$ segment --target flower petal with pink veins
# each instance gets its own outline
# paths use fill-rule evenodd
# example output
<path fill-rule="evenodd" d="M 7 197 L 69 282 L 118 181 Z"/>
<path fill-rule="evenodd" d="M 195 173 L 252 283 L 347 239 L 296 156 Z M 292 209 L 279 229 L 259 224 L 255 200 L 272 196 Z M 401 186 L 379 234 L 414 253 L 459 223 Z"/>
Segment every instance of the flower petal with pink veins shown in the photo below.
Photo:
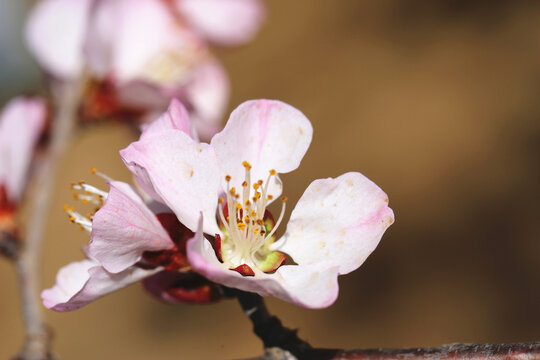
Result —
<path fill-rule="evenodd" d="M 61 78 L 72 78 L 78 75 L 83 66 L 83 46 L 90 10 L 93 0 L 43 0 L 38 2 L 32 10 L 29 16 L 26 31 L 26 41 L 31 52 L 43 68 L 54 75 Z"/>
<path fill-rule="evenodd" d="M 20 199 L 24 190 L 26 183 L 26 179 L 35 146 L 43 130 L 46 121 L 47 109 L 45 102 L 39 98 L 29 98 L 19 97 L 10 101 L 5 107 L 0 116 L 0 185 L 5 185 L 8 197 L 11 201 L 16 202 Z"/>
<path fill-rule="evenodd" d="M 222 173 L 221 178 L 223 185 L 225 175 L 232 175 L 231 186 L 241 189 L 241 185 L 244 180 L 245 169 L 241 162 L 246 161 L 251 164 L 251 179 L 254 183 L 259 180 L 267 181 L 269 170 L 274 169 L 279 173 L 287 173 L 298 167 L 311 142 L 313 130 L 311 124 L 304 114 L 295 108 L 283 102 L 274 100 L 251 100 L 243 103 L 233 111 L 224 129 L 212 138 L 211 143 L 216 152 Z M 281 184 L 278 177 L 274 177 L 268 191 L 275 198 L 281 194 Z"/>
<path fill-rule="evenodd" d="M 315 265 L 325 262 L 335 265 L 339 268 L 339 274 L 345 274 L 357 269 L 377 246 L 384 232 L 394 221 L 394 214 L 388 206 L 388 197 L 378 186 L 361 174 L 356 172 L 350 172 L 333 179 L 319 179 L 311 183 L 298 202 L 291 215 L 286 232 L 282 238 L 272 245 L 272 249 L 284 252 L 291 256 L 295 262 L 302 266 L 307 265 Z"/>
<path fill-rule="evenodd" d="M 226 286 L 257 293 L 263 296 L 273 296 L 294 304 L 309 308 L 322 308 L 330 306 L 337 299 L 338 289 L 337 277 L 338 273 L 338 266 L 325 262 L 315 265 L 290 265 L 282 266 L 274 274 L 267 274 L 257 270 L 254 276 L 243 276 L 237 272 L 231 270 L 226 266 L 219 262 L 209 241 L 205 238 L 200 230 L 187 244 L 187 253 L 192 269 L 212 281 Z"/>
<path fill-rule="evenodd" d="M 146 270 L 136 267 L 132 267 L 116 274 L 112 274 L 108 272 L 95 261 L 86 259 L 86 260 L 71 263 L 59 270 L 56 280 L 56 284 L 52 288 L 44 290 L 41 294 L 44 306 L 52 310 L 62 312 L 75 310 L 105 295 L 120 289 L 163 270 L 158 268 L 151 270 Z"/>
<path fill-rule="evenodd" d="M 176 0 L 177 6 L 180 12 L 191 27 L 209 40 L 216 43 L 229 46 L 245 43 L 253 39 L 265 17 L 265 9 L 263 3 L 259 0 Z"/>
<path fill-rule="evenodd" d="M 193 231 L 197 228 L 199 213 L 202 211 L 206 219 L 210 219 L 205 224 L 205 232 L 212 234 L 220 232 L 215 219 L 216 214 L 218 194 L 220 189 L 219 169 L 214 151 L 210 145 L 196 142 L 183 132 L 178 130 L 169 131 L 147 136 L 123 149 L 120 153 L 125 164 L 138 178 L 140 183 L 149 182 L 153 188 L 177 216 L 181 223 Z"/>
<path fill-rule="evenodd" d="M 193 123 L 196 127 L 197 131 L 201 138 L 208 140 L 222 128 L 221 123 L 228 102 L 230 90 L 229 80 L 226 72 L 220 63 L 214 60 L 210 60 L 200 65 L 195 71 L 190 82 L 185 86 L 185 96 L 190 105 L 193 109 Z"/>
<path fill-rule="evenodd" d="M 145 204 L 141 198 L 130 185 L 122 182 L 114 181 L 110 183 L 110 190 L 106 202 L 94 216 L 90 243 L 88 251 L 90 256 L 98 261 L 108 272 L 117 273 L 122 271 L 133 265 L 141 259 L 143 251 L 157 251 L 169 249 L 174 247 L 174 243 L 155 215 Z"/>
<path fill-rule="evenodd" d="M 179 130 L 193 137 L 192 131 L 190 123 L 189 115 L 183 104 L 178 99 L 172 99 L 168 108 L 167 111 L 156 120 L 143 127 L 143 130 L 140 138 L 142 139 L 152 134 L 156 134 L 174 129 Z"/>

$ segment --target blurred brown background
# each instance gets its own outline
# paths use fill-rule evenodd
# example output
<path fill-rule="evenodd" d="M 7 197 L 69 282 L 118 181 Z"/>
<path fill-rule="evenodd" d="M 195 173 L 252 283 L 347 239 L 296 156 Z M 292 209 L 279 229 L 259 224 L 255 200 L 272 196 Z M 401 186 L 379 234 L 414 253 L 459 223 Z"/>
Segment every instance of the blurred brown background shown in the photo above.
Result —
<path fill-rule="evenodd" d="M 230 73 L 233 89 L 230 110 L 247 98 L 278 98 L 300 108 L 312 121 L 315 129 L 313 143 L 299 170 L 284 177 L 285 191 L 293 204 L 312 180 L 354 170 L 363 172 L 387 192 L 397 220 L 385 235 L 379 247 L 358 271 L 340 278 L 341 292 L 337 303 L 324 311 L 307 310 L 268 298 L 269 308 L 289 326 L 300 329 L 300 335 L 316 346 L 352 348 L 425 346 L 456 342 L 510 342 L 540 340 L 540 232 L 538 223 L 540 128 L 540 3 L 514 0 L 458 1 L 442 0 L 270 0 L 267 23 L 255 41 L 244 48 L 217 51 Z M 211 306 L 166 306 L 145 295 L 137 284 L 72 313 L 46 312 L 46 317 L 57 333 L 54 348 L 63 359 L 228 359 L 258 355 L 262 347 L 236 302 L 230 300 Z M 115 178 L 131 180 L 116 153 L 133 139 L 131 132 L 119 125 L 102 125 L 78 133 L 63 164 L 50 213 L 43 265 L 43 285 L 52 286 L 57 269 L 66 263 L 82 258 L 80 247 L 88 242 L 88 236 L 69 224 L 60 206 L 73 202 L 68 186 L 71 180 L 90 179 L 89 170 L 94 165 Z M 20 41 L 24 9 L 18 0 L 1 0 L 0 92 L 2 103 L 19 92 L 39 89 L 38 74 Z M 0 359 L 15 354 L 23 339 L 14 270 L 3 259 L 0 263 Z"/>

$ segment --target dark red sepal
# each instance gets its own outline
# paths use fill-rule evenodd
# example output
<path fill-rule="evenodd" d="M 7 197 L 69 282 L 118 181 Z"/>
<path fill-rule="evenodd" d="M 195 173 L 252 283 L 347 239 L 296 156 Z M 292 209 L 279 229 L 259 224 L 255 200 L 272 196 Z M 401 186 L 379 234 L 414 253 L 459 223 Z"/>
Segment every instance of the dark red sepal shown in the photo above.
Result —
<path fill-rule="evenodd" d="M 156 267 L 161 266 L 170 271 L 184 270 L 190 267 L 186 253 L 186 244 L 188 240 L 194 236 L 194 234 L 182 224 L 180 223 L 175 215 L 171 213 L 159 213 L 156 216 L 164 228 L 168 233 L 175 245 L 175 247 L 171 249 L 160 251 L 147 251 L 143 253 L 143 258 L 147 265 L 151 265 Z"/>
<path fill-rule="evenodd" d="M 223 296 L 223 292 L 220 286 L 193 272 L 179 273 L 175 272 L 163 271 L 143 280 L 143 284 L 144 288 L 157 298 L 165 302 L 172 304 L 184 303 L 201 304 L 209 304 L 220 300 Z"/>
<path fill-rule="evenodd" d="M 141 107 L 127 106 L 123 104 L 117 93 L 117 89 L 111 80 L 101 80 L 91 79 L 86 86 L 84 100 L 79 110 L 79 119 L 84 123 L 92 123 L 106 119 L 112 120 L 125 119 L 136 119 L 142 116 L 146 110 Z"/>
<path fill-rule="evenodd" d="M 17 209 L 16 205 L 8 198 L 6 187 L 4 185 L 0 185 L 0 233 L 9 233 L 16 236 L 16 226 L 15 217 Z"/>
<path fill-rule="evenodd" d="M 235 268 L 231 268 L 230 270 L 236 271 L 239 273 L 244 276 L 254 276 L 255 274 L 251 267 L 246 264 L 243 264 Z"/>
<path fill-rule="evenodd" d="M 214 245 L 214 249 L 218 258 L 221 262 L 223 262 L 222 253 L 222 242 L 221 237 L 219 234 L 215 234 Z"/>

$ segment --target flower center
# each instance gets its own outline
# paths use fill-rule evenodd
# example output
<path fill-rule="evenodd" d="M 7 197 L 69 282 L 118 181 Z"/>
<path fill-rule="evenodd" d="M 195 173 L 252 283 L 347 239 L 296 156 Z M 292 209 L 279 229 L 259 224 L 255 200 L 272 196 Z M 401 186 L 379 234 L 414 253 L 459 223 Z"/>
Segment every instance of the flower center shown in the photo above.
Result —
<path fill-rule="evenodd" d="M 225 179 L 227 183 L 226 198 L 220 197 L 218 209 L 220 224 L 223 234 L 223 239 L 217 233 L 215 244 L 218 257 L 233 270 L 237 271 L 243 275 L 248 276 L 255 275 L 253 267 L 267 273 L 276 270 L 287 259 L 284 254 L 270 250 L 270 246 L 275 240 L 274 235 L 284 216 L 287 198 L 281 197 L 282 205 L 281 214 L 275 223 L 270 212 L 266 210 L 267 205 L 273 198 L 268 192 L 269 185 L 272 177 L 276 176 L 276 170 L 270 170 L 266 182 L 260 179 L 256 182 L 251 183 L 251 165 L 246 160 L 242 164 L 245 169 L 245 179 L 242 185 L 241 194 L 234 187 L 230 187 L 231 176 L 227 175 Z"/>

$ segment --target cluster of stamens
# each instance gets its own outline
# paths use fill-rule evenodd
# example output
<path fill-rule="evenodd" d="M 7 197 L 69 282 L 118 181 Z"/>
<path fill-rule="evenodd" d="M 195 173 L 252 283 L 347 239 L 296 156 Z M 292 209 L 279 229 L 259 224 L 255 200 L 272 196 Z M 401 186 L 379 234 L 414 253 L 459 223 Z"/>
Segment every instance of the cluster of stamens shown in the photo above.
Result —
<path fill-rule="evenodd" d="M 81 201 L 84 205 L 89 204 L 97 206 L 96 207 L 93 213 L 89 213 L 85 216 L 76 211 L 70 206 L 64 205 L 63 209 L 69 215 L 70 222 L 79 225 L 80 229 L 91 233 L 93 216 L 98 209 L 103 205 L 105 200 L 107 199 L 108 193 L 94 186 L 88 184 L 81 180 L 77 182 L 70 184 L 70 188 L 74 191 L 73 195 L 74 199 Z M 91 173 L 99 176 L 109 181 L 113 179 L 100 172 L 96 168 L 92 168 Z"/>
<path fill-rule="evenodd" d="M 281 212 L 278 219 L 271 229 L 266 228 L 269 222 L 266 207 L 273 197 L 268 191 L 269 185 L 272 177 L 276 176 L 276 170 L 270 170 L 266 182 L 259 180 L 251 184 L 251 165 L 245 160 L 242 164 L 245 169 L 245 180 L 242 184 L 242 189 L 240 194 L 235 187 L 230 187 L 231 175 L 225 177 L 227 185 L 226 198 L 219 198 L 219 216 L 224 228 L 225 238 L 221 247 L 221 254 L 222 260 L 233 267 L 242 265 L 257 266 L 265 259 L 258 251 L 272 238 L 284 216 L 287 198 L 281 197 L 282 205 Z M 252 196 L 251 187 L 254 192 Z"/>

